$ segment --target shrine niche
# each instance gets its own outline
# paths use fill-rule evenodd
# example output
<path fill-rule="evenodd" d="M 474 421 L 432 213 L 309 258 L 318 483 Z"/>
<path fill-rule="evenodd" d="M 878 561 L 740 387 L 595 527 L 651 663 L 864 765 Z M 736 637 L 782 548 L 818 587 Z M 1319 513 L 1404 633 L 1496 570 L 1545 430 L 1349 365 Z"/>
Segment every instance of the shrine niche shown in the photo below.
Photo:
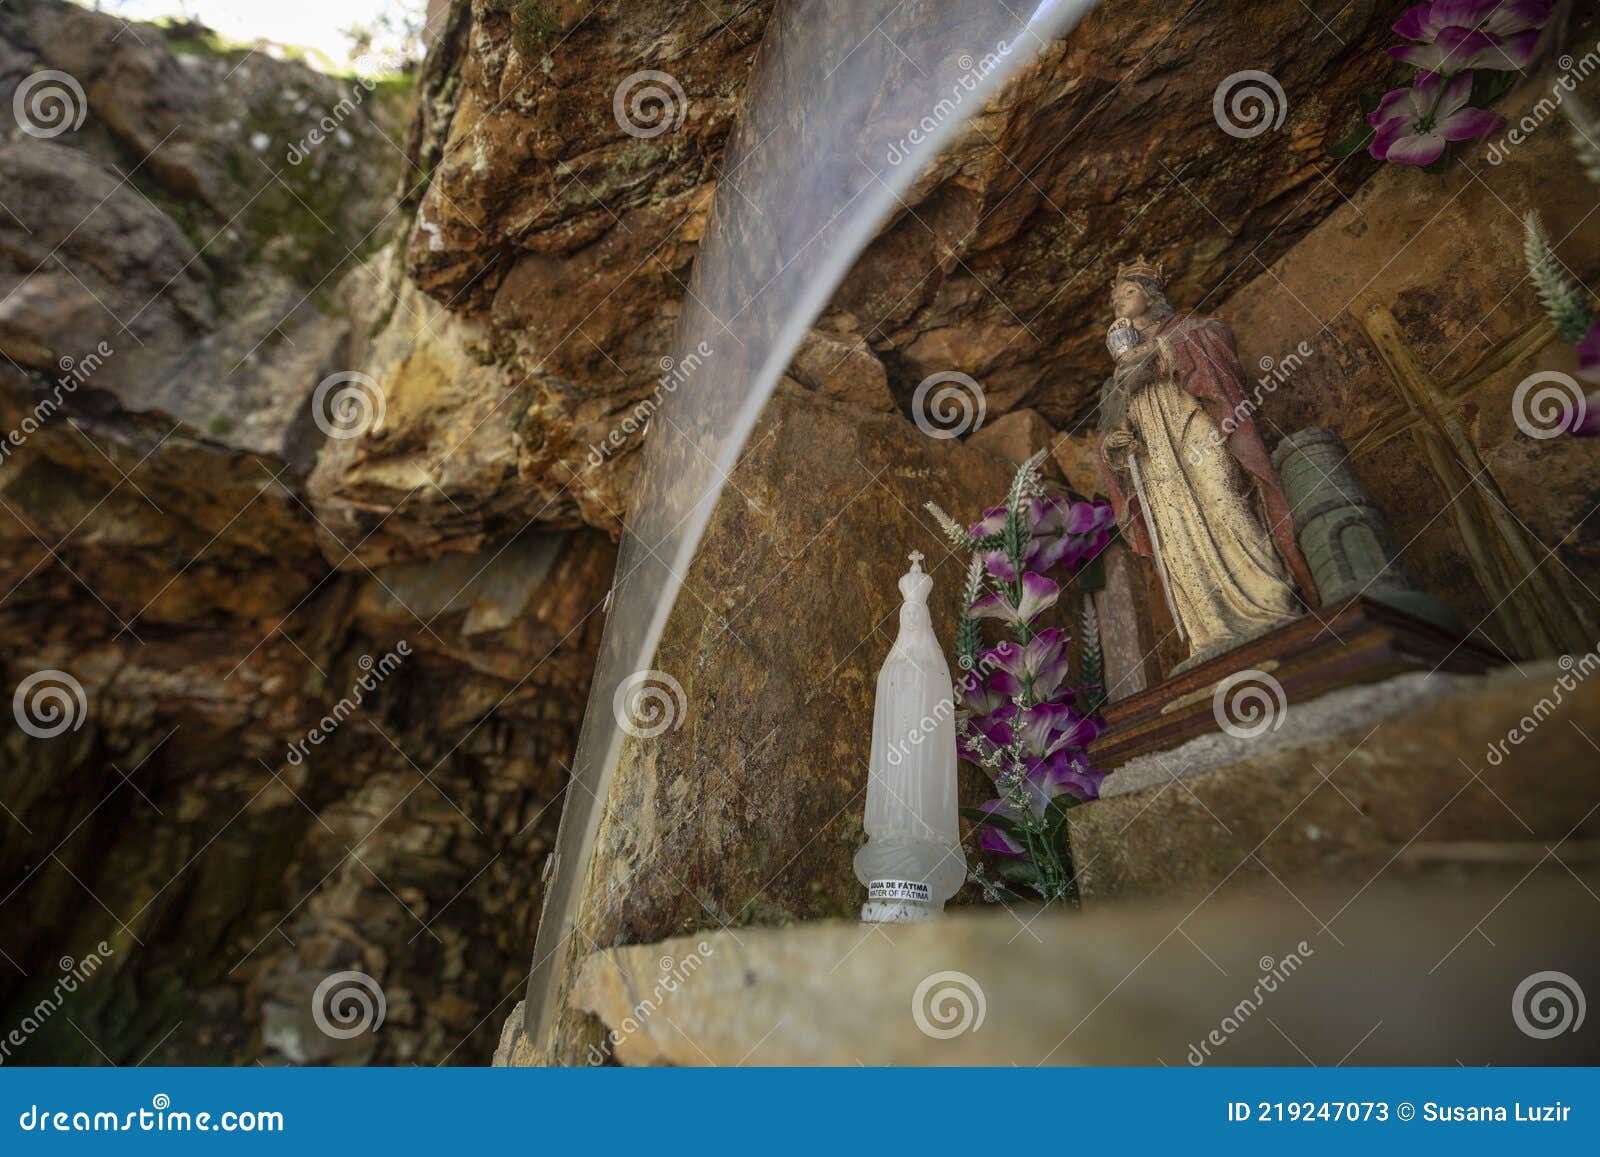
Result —
<path fill-rule="evenodd" d="M 1163 267 L 1142 258 L 1119 265 L 1110 290 L 1115 316 L 1106 341 L 1117 368 L 1101 390 L 1096 448 L 1099 468 L 1130 552 L 1149 563 L 1168 627 L 1182 644 L 1183 658 L 1130 694 L 1108 685 L 1107 733 L 1092 750 L 1104 770 L 1230 725 L 1221 700 L 1242 676 L 1263 683 L 1272 713 L 1348 685 L 1381 681 L 1412 670 L 1483 671 L 1497 660 L 1449 605 L 1419 588 L 1409 576 L 1385 518 L 1350 469 L 1346 446 L 1333 428 L 1309 428 L 1284 437 L 1269 456 L 1258 423 L 1260 389 L 1251 398 L 1230 327 L 1219 319 L 1180 314 L 1164 293 Z M 1118 628 L 1125 633 L 1141 613 L 1124 597 Z M 1136 581 L 1123 559 L 1115 580 L 1123 586 Z"/>
<path fill-rule="evenodd" d="M 1489 872 L 1523 839 L 1566 840 L 1590 803 L 1570 770 L 1592 756 L 1590 679 L 1600 622 L 1600 560 L 1591 516 L 1600 500 L 1591 443 L 1538 423 L 1523 400 L 1540 381 L 1565 382 L 1569 407 L 1583 398 L 1584 355 L 1547 315 L 1524 262 L 1524 210 L 1538 206 L 1559 268 L 1575 284 L 1593 284 L 1600 233 L 1592 213 L 1594 186 L 1568 160 L 1558 124 L 1510 154 L 1420 189 L 1414 172 L 1387 168 L 1278 261 L 1241 275 L 1212 294 L 1237 334 L 1240 364 L 1251 368 L 1254 416 L 1268 442 L 1322 606 L 1273 651 L 1269 635 L 1233 653 L 1232 664 L 1171 677 L 1182 657 L 1166 649 L 1157 682 L 1113 698 L 1095 754 L 1110 770 L 1097 805 L 1074 815 L 1075 851 L 1092 862 L 1084 893 L 1108 898 L 1217 886 L 1280 888 L 1278 881 L 1342 874 L 1361 862 L 1368 873 Z M 1123 581 L 1123 599 L 1159 636 L 1174 627 L 1147 570 Z M 1258 725 L 1222 727 L 1212 713 L 1238 691 L 1277 686 Z M 1544 727 L 1526 736 L 1524 713 L 1567 712 L 1567 734 Z M 1510 750 L 1540 789 L 1503 774 Z M 1404 842 L 1432 815 L 1426 852 Z M 1350 830 L 1351 803 L 1372 820 Z M 1545 790 L 1561 798 L 1544 812 L 1536 801 Z M 1531 688 L 1515 690 L 1515 672 L 1529 672 Z M 1277 822 L 1295 804 L 1294 824 Z"/>
<path fill-rule="evenodd" d="M 1600 24 L 1590 6 L 1541 0 L 1165 3 L 1155 0 L 757 0 L 741 3 L 436 0 L 426 60 L 380 82 L 59 0 L 0 1 L 0 692 L 2 1012 L 16 1025 L 48 997 L 64 954 L 105 958 L 90 993 L 0 1058 L 8 1063 L 477 1064 L 531 1064 L 1233 1062 L 1567 1061 L 1592 1045 L 1515 1035 L 1499 976 L 1592 966 L 1600 885 L 1600 439 L 1600 165 Z M 1237 1007 L 1239 982 L 1314 947 L 1318 965 L 1224 1052 L 1186 1048 Z M 982 1033 L 916 1015 L 957 969 Z M 72 96 L 83 125 L 23 122 Z"/>
<path fill-rule="evenodd" d="M 867 946 L 949 945 L 984 902 L 1048 922 L 1058 908 L 1206 902 L 1222 891 L 1284 895 L 1318 938 L 1384 888 L 1416 886 L 1431 919 L 1440 895 L 1516 882 L 1569 838 L 1592 839 L 1599 790 L 1585 769 L 1600 680 L 1544 709 L 1538 696 L 1589 648 L 1600 556 L 1587 540 L 1592 451 L 1513 434 L 1510 395 L 1529 372 L 1572 370 L 1572 341 L 1543 319 L 1522 267 L 1520 212 L 1538 200 L 1575 279 L 1593 281 L 1592 189 L 1550 133 L 1491 163 L 1471 143 L 1503 115 L 1461 78 L 1419 73 L 1367 110 L 1329 68 L 1293 92 L 1283 138 L 1228 131 L 1220 86 L 1257 66 L 1213 40 L 1200 68 L 1163 63 L 1115 122 L 1082 134 L 1058 116 L 1093 52 L 1020 76 L 1017 90 L 1048 131 L 1031 135 L 1004 105 L 908 187 L 807 333 L 714 514 L 662 636 L 661 663 L 681 675 L 688 703 L 682 729 L 623 741 L 573 906 L 573 940 L 540 1014 L 512 1022 L 506 1057 L 571 1059 L 595 1040 L 591 1012 L 615 1031 L 662 953 L 714 949 L 727 981 L 696 1023 L 719 1033 L 725 1006 L 772 1012 L 750 1045 L 802 1057 L 815 1021 L 789 1028 L 770 998 L 793 974 L 765 966 L 766 951 L 806 961 L 816 1004 L 872 1021 L 873 997 L 835 989 L 812 954 L 832 916 Z M 690 313 L 773 255 L 749 209 L 776 170 L 751 163 L 749 182 L 719 192 L 706 237 L 743 222 L 724 281 L 698 284 Z M 803 68 L 760 88 L 745 148 L 777 138 L 803 100 L 773 100 Z M 658 1063 L 684 1054 L 661 1024 L 626 1031 L 610 1061 Z M 1177 89 L 1198 113 L 1160 143 L 1132 124 Z M 1543 6 L 1522 5 L 1495 27 L 1524 55 Z M 1325 162 L 1348 115 L 1369 130 L 1347 162 Z M 784 191 L 850 152 L 833 148 L 784 182 Z M 1541 721 L 1523 741 L 1499 748 L 1526 711 Z M 814 540 L 830 544 L 826 566 L 795 561 Z M 1252 150 L 1269 145 L 1286 170 L 1251 167 Z M 1387 32 L 1402 13 L 1367 12 L 1362 23 Z M 1011 944 L 978 953 L 986 963 L 1015 962 Z M 1099 542 L 1099 511 L 1108 505 L 1117 538 Z M 1369 44 L 1387 84 L 1397 57 Z M 960 394 L 949 414 L 930 415 L 924 402 Z M 1006 164 L 1014 140 L 1041 166 Z M 706 1056 L 741 1058 L 729 1033 Z M 1128 145 L 1099 154 L 1101 132 Z M 1296 209 L 1326 197 L 1314 222 Z"/>

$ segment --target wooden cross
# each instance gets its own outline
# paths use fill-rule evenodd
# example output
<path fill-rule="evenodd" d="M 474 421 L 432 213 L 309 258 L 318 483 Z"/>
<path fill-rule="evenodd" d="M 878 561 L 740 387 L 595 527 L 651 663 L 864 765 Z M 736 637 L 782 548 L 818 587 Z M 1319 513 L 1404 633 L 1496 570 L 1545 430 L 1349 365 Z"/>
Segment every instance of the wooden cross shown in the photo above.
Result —
<path fill-rule="evenodd" d="M 1591 644 L 1564 567 L 1544 567 L 1549 553 L 1513 514 L 1502 490 L 1480 456 L 1460 411 L 1464 399 L 1496 374 L 1530 358 L 1557 336 L 1550 321 L 1542 320 L 1491 349 L 1455 382 L 1439 384 L 1421 364 L 1387 306 L 1368 300 L 1358 318 L 1395 385 L 1399 405 L 1364 428 L 1342 431 L 1354 457 L 1365 456 L 1395 437 L 1412 437 L 1445 496 L 1454 496 L 1448 512 L 1471 563 L 1474 575 L 1495 607 L 1494 616 L 1508 644 L 1528 658 L 1587 651 Z"/>

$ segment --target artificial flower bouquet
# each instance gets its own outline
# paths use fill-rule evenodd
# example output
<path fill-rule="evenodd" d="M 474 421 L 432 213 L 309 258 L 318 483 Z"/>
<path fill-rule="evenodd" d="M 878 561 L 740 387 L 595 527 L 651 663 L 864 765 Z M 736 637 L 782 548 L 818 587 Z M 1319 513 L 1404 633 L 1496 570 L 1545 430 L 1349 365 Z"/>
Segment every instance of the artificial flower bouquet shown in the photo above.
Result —
<path fill-rule="evenodd" d="M 1086 591 L 1103 584 L 1101 554 L 1115 533 L 1115 516 L 1107 499 L 1047 494 L 1039 475 L 1042 451 L 1019 467 L 1005 504 L 985 511 L 982 519 L 966 529 L 932 503 L 927 505 L 954 546 L 971 553 L 956 640 L 958 675 L 955 681 L 958 754 L 984 771 L 995 787 L 997 797 L 962 813 L 975 823 L 980 848 L 999 857 L 996 880 L 981 866 L 972 873 L 989 901 L 1020 899 L 1023 887 L 1050 901 L 1074 898 L 1076 891 L 1067 837 L 1066 812 L 1077 803 L 1096 798 L 1103 774 L 1091 766 L 1084 750 L 1105 728 L 1097 709 L 1105 701 L 1091 600 L 1085 599 L 1087 624 L 1080 682 L 1069 680 L 1069 636 L 1061 627 L 1041 627 L 1040 618 L 1060 600 L 1063 581 Z M 1002 625 L 1009 637 L 989 646 L 983 637 L 986 619 Z"/>

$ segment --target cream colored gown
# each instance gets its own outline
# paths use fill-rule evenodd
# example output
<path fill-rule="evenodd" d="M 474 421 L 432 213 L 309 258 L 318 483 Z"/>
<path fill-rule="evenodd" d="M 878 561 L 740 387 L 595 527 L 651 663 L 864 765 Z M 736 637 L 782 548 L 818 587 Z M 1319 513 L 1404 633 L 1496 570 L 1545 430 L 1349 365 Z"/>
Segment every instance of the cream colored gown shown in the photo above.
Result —
<path fill-rule="evenodd" d="M 1176 608 L 1189 644 L 1191 660 L 1228 649 L 1299 614 L 1288 573 L 1264 525 L 1257 496 L 1242 468 L 1218 438 L 1216 425 L 1199 400 L 1183 390 L 1167 367 L 1171 361 L 1164 356 L 1155 380 L 1129 397 L 1127 415 L 1143 447 L 1139 462 Z"/>

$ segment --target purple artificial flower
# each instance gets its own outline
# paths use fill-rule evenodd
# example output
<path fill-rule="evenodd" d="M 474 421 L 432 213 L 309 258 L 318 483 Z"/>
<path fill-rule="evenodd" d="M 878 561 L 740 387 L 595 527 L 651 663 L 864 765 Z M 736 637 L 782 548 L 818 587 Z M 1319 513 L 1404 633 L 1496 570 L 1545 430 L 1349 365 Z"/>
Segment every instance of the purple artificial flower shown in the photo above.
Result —
<path fill-rule="evenodd" d="M 976 672 L 967 672 L 956 681 L 954 689 L 958 702 L 958 718 L 968 726 L 957 728 L 957 749 L 959 757 L 981 766 L 984 750 L 974 737 L 974 733 L 998 745 L 1009 740 L 1009 730 L 1003 732 L 1003 739 L 996 741 L 996 723 L 1009 718 L 1016 713 L 1015 699 L 1022 694 L 1022 685 L 1007 671 L 996 671 L 985 680 Z"/>
<path fill-rule="evenodd" d="M 1027 760 L 1027 778 L 1021 783 L 1027 796 L 1027 810 L 1042 818 L 1050 808 L 1050 801 L 1061 795 L 1070 795 L 1079 800 L 1099 799 L 1099 787 L 1106 773 L 1092 769 L 1081 756 L 1060 752 L 1049 760 Z M 978 828 L 978 847 L 1001 856 L 1027 856 L 1027 850 L 1017 838 L 997 824 L 982 824 Z M 1013 823 L 1022 823 L 1017 810 L 1003 800 L 987 800 L 978 804 L 979 810 L 1008 819 Z"/>
<path fill-rule="evenodd" d="M 969 615 L 974 618 L 998 618 L 1017 628 L 1028 626 L 1045 610 L 1054 605 L 1059 597 L 1060 589 L 1057 583 L 1038 574 L 1027 571 L 1021 578 L 1021 599 L 1013 601 L 1009 592 L 993 592 L 977 600 L 969 609 Z"/>
<path fill-rule="evenodd" d="M 1014 739 L 1020 738 L 1020 752 L 1026 764 L 1055 759 L 1059 754 L 1080 751 L 1100 736 L 1105 730 L 1104 718 L 1097 714 L 1084 715 L 1067 704 L 1046 702 L 1023 708 L 1013 705 L 1002 708 L 986 716 L 972 717 L 966 721 L 970 729 L 995 748 L 1008 750 Z M 962 755 L 969 758 L 968 752 L 976 752 L 982 744 L 963 744 Z"/>
<path fill-rule="evenodd" d="M 1108 500 L 1084 501 L 1059 497 L 1033 500 L 1030 513 L 1032 535 L 1027 562 L 1031 568 L 1046 572 L 1062 563 L 1075 573 L 1083 563 L 1092 560 L 1109 541 L 1111 528 L 1115 525 L 1115 513 Z"/>
<path fill-rule="evenodd" d="M 986 716 L 975 716 L 964 720 L 965 726 L 957 729 L 957 751 L 959 757 L 981 766 L 985 755 L 1004 748 L 1011 740 L 1009 721 L 1019 709 L 1012 704 Z"/>
<path fill-rule="evenodd" d="M 1024 569 L 1044 573 L 1064 563 L 1073 573 L 1084 563 L 1094 558 L 1109 540 L 1116 515 L 1108 500 L 1084 501 L 1063 497 L 1032 499 L 1026 517 L 1030 538 L 1023 557 Z M 1008 509 L 999 505 L 985 511 L 983 519 L 968 529 L 974 537 L 987 537 L 1003 531 Z M 990 574 L 1007 582 L 1016 582 L 1016 569 L 1004 549 L 985 553 L 985 565 Z"/>
<path fill-rule="evenodd" d="M 1023 645 L 1010 640 L 1005 640 L 981 653 L 978 661 L 980 669 L 995 670 L 1002 670 L 1014 675 L 1021 675 L 1022 669 Z"/>
<path fill-rule="evenodd" d="M 1411 88 L 1390 91 L 1367 120 L 1377 131 L 1369 149 L 1374 158 L 1394 163 L 1428 165 L 1443 155 L 1448 142 L 1470 139 L 1490 133 L 1505 123 L 1504 118 L 1487 111 L 1465 107 L 1472 88 L 1471 73 L 1462 73 L 1446 81 L 1439 73 L 1423 73 Z"/>
<path fill-rule="evenodd" d="M 1081 800 L 1087 801 L 1098 798 L 1099 788 L 1105 777 L 1105 773 L 1090 766 L 1081 756 L 1062 751 L 1054 757 L 1056 763 L 1052 771 L 1053 781 L 1063 789 L 1065 794 L 1070 794 Z"/>
<path fill-rule="evenodd" d="M 995 748 L 1006 748 L 1012 740 L 1011 720 L 1015 717 L 1020 709 L 1014 705 L 1009 705 L 990 715 L 982 717 L 974 717 L 969 723 L 974 731 Z"/>
<path fill-rule="evenodd" d="M 1059 796 L 1070 795 L 1080 800 L 1097 799 L 1099 784 L 1105 775 L 1089 767 L 1081 753 L 1061 751 L 1047 758 L 1026 760 L 1027 772 L 1023 782 L 1028 799 L 1029 810 L 1041 818 L 1045 815 L 1052 800 Z"/>
<path fill-rule="evenodd" d="M 1054 703 L 1040 703 L 1021 709 L 1015 721 L 1020 731 L 1021 749 L 1025 756 L 1042 757 L 1050 751 L 1057 735 L 1075 718 L 1075 713 L 1067 705 Z"/>
<path fill-rule="evenodd" d="M 1007 641 L 985 652 L 981 661 L 1002 671 L 1024 684 L 1030 682 L 1035 701 L 1047 700 L 1053 695 L 1068 673 L 1066 650 L 1070 638 L 1058 627 L 1039 632 L 1026 646 Z"/>
<path fill-rule="evenodd" d="M 1580 359 L 1578 376 L 1592 382 L 1600 383 L 1600 321 L 1597 321 L 1575 347 Z"/>
<path fill-rule="evenodd" d="M 1453 74 L 1473 68 L 1521 70 L 1533 59 L 1542 30 L 1553 12 L 1553 0 L 1434 0 L 1411 7 L 1394 26 L 1396 33 L 1422 43 L 1391 48 L 1390 55 L 1426 71 Z"/>
<path fill-rule="evenodd" d="M 1080 535 L 1111 525 L 1115 519 L 1110 503 L 1104 499 L 1089 501 L 1064 497 L 1034 499 L 1032 506 L 1032 515 L 1035 534 L 1062 533 Z"/>
<path fill-rule="evenodd" d="M 1005 856 L 1021 857 L 1027 854 L 1025 847 L 1008 832 L 996 825 L 984 823 L 978 829 L 979 846 L 986 851 Z M 1003 800 L 993 799 L 980 805 L 980 810 L 1008 818 L 1013 818 Z"/>
<path fill-rule="evenodd" d="M 1600 382 L 1600 321 L 1597 321 L 1575 347 L 1579 356 L 1578 376 L 1590 382 Z M 1591 437 L 1600 436 L 1600 390 L 1590 392 L 1578 407 L 1569 430 L 1571 434 L 1581 437 Z"/>
<path fill-rule="evenodd" d="M 1022 785 L 1028 811 L 1041 820 L 1047 813 L 1051 802 L 1059 796 L 1069 795 L 1081 801 L 1096 800 L 1104 774 L 1088 765 L 1081 755 L 1062 751 L 1048 758 L 1024 760 L 1027 768 Z M 979 846 L 986 851 L 1005 856 L 1022 857 L 1028 854 L 1024 845 L 1008 832 L 997 825 L 980 824 L 978 831 Z M 980 805 L 980 810 L 1020 824 L 1022 817 L 1013 805 L 1002 799 L 992 799 Z"/>
<path fill-rule="evenodd" d="M 1070 719 L 1064 723 L 1053 739 L 1045 754 L 1053 755 L 1062 750 L 1085 748 L 1102 734 L 1106 729 L 1103 717 L 1097 714 L 1084 715 L 1073 711 Z"/>
<path fill-rule="evenodd" d="M 961 707 L 973 715 L 986 716 L 1010 704 L 1021 691 L 1021 686 L 1009 672 L 1001 670 L 984 679 L 976 672 L 963 673 L 955 687 Z"/>

